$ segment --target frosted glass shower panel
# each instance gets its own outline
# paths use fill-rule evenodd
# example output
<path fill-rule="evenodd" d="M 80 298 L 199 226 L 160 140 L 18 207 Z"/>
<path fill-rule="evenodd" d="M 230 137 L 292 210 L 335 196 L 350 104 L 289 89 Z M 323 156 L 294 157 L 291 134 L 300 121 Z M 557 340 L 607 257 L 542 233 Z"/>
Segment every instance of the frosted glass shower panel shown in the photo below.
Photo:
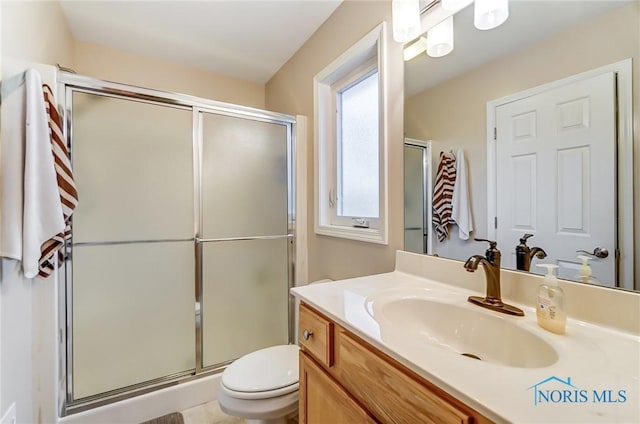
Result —
<path fill-rule="evenodd" d="M 195 369 L 194 254 L 192 242 L 172 242 L 94 246 L 75 246 L 73 252 L 73 397 L 78 399 L 166 376 Z"/>
<path fill-rule="evenodd" d="M 74 242 L 90 242 L 193 238 L 193 182 L 192 113 L 187 110 L 79 92 L 73 92 L 73 164 L 80 200 L 73 217 Z"/>
<path fill-rule="evenodd" d="M 203 363 L 205 367 L 222 363 L 239 357 L 247 353 L 269 346 L 288 343 L 288 283 L 287 238 L 203 243 Z"/>
<path fill-rule="evenodd" d="M 287 233 L 287 129 L 285 125 L 203 113 L 203 124 L 202 195 L 203 209 L 203 238 L 214 238 L 247 237 L 270 235 L 282 235 Z"/>

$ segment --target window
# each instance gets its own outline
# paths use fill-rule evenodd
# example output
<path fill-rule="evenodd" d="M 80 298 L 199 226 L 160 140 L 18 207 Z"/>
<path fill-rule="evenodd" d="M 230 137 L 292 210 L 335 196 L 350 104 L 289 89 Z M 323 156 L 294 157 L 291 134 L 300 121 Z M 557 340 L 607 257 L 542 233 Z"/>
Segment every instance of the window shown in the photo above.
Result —
<path fill-rule="evenodd" d="M 316 209 L 315 232 L 320 234 L 385 244 L 387 243 L 386 204 L 386 134 L 384 122 L 385 110 L 383 55 L 384 24 L 381 24 L 318 74 L 314 80 L 316 173 L 315 177 Z"/>
<path fill-rule="evenodd" d="M 377 67 L 336 93 L 337 113 L 337 121 L 336 194 L 337 198 L 333 223 L 351 224 L 339 219 L 350 218 L 379 218 L 379 161 L 378 76 Z"/>

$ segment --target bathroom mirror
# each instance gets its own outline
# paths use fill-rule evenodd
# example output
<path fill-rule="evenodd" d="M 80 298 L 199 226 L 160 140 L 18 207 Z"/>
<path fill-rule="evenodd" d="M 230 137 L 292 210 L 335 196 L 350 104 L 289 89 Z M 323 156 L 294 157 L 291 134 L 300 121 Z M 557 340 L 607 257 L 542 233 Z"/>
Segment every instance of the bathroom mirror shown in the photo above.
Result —
<path fill-rule="evenodd" d="M 430 140 L 432 148 L 431 174 L 435 185 L 438 162 L 441 152 L 454 153 L 460 149 L 465 155 L 468 192 L 474 230 L 468 240 L 460 239 L 457 225 L 449 225 L 449 236 L 444 243 L 432 239 L 433 254 L 462 261 L 475 254 L 483 254 L 487 243 L 474 242 L 473 238 L 495 237 L 499 242 L 504 267 L 515 269 L 515 249 L 524 233 L 534 234 L 526 242 L 530 248 L 538 246 L 551 252 L 565 242 L 543 242 L 545 232 L 574 233 L 579 238 L 590 232 L 597 223 L 585 212 L 580 223 L 567 224 L 558 216 L 539 217 L 547 210 L 526 217 L 533 225 L 512 225 L 510 236 L 500 238 L 496 229 L 504 222 L 517 221 L 528 207 L 545 201 L 542 193 L 549 182 L 539 179 L 543 173 L 559 176 L 573 189 L 561 195 L 549 187 L 553 201 L 567 204 L 591 201 L 600 202 L 612 213 L 612 223 L 607 230 L 611 241 L 599 246 L 596 241 L 585 241 L 578 249 L 571 245 L 572 257 L 568 260 L 551 259 L 561 266 L 559 277 L 578 281 L 580 263 L 573 251 L 583 250 L 593 253 L 596 247 L 607 248 L 608 258 L 592 258 L 593 277 L 590 282 L 611 287 L 638 289 L 639 273 L 633 266 L 639 256 L 640 246 L 633 235 L 633 182 L 639 178 L 633 174 L 632 155 L 616 156 L 615 134 L 618 134 L 618 154 L 632 148 L 634 136 L 632 122 L 640 112 L 638 62 L 640 58 L 640 3 L 636 1 L 539 1 L 511 0 L 508 21 L 494 30 L 480 31 L 473 26 L 473 4 L 454 14 L 454 50 L 446 56 L 434 58 L 423 53 L 405 63 L 405 137 L 420 140 Z M 547 167 L 526 161 L 506 163 L 490 142 L 494 131 L 497 106 L 515 105 L 517 100 L 530 99 L 546 90 L 559 87 L 603 69 L 613 74 L 613 154 L 607 162 L 600 160 L 593 168 L 585 165 L 589 152 L 578 155 L 565 155 Z M 583 120 L 600 104 L 598 99 L 576 95 L 580 108 L 567 109 L 563 118 L 541 116 L 534 123 L 526 113 L 512 112 L 524 118 L 509 127 L 515 144 L 546 125 L 553 125 L 565 118 L 567 126 L 590 123 Z M 611 194 L 610 200 L 602 200 L 585 181 L 604 181 L 603 174 L 613 176 L 599 188 Z M 546 259 L 532 259 L 530 272 L 542 273 L 536 263 L 547 262 L 553 255 Z M 621 102 L 625 102 L 624 121 L 617 119 L 615 108 Z M 513 205 L 507 220 L 497 210 L 504 204 Z M 609 263 L 609 271 L 600 274 L 599 265 Z M 631 79 L 637 92 L 631 94 Z M 628 65 L 628 72 L 616 70 Z"/>

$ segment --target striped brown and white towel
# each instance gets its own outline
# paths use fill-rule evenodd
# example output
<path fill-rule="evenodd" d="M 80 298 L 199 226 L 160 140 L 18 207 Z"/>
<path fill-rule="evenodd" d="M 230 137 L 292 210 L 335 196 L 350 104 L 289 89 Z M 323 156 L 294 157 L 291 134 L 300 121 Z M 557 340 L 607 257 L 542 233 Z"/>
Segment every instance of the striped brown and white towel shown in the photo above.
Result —
<path fill-rule="evenodd" d="M 453 190 L 456 178 L 455 157 L 450 153 L 441 152 L 436 176 L 433 194 L 433 216 L 432 220 L 439 241 L 444 242 L 448 237 L 448 226 L 454 223 L 452 216 L 452 202 Z"/>
<path fill-rule="evenodd" d="M 65 240 L 71 240 L 70 218 L 78 202 L 78 195 L 71 168 L 69 149 L 64 140 L 62 132 L 62 121 L 55 104 L 55 100 L 50 87 L 44 83 L 43 90 L 48 120 L 51 145 L 53 154 L 61 205 L 66 226 L 63 232 L 56 235 L 44 243 L 41 248 L 41 256 L 39 262 L 39 277 L 46 278 L 54 272 L 54 256 L 64 246 Z M 62 251 L 59 259 L 63 260 Z"/>

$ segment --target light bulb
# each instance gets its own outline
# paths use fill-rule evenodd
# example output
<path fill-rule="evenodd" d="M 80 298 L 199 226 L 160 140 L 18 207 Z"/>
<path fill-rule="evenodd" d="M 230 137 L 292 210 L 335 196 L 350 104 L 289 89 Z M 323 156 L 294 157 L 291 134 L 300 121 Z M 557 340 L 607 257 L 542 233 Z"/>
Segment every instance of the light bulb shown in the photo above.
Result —
<path fill-rule="evenodd" d="M 453 16 L 450 16 L 429 30 L 427 34 L 427 54 L 432 57 L 441 57 L 450 53 L 453 49 L 454 45 L 453 22 Z"/>
<path fill-rule="evenodd" d="M 497 27 L 506 21 L 509 15 L 509 0 L 475 0 L 474 11 L 474 26 L 480 30 L 489 30 Z"/>
<path fill-rule="evenodd" d="M 392 11 L 393 37 L 396 42 L 404 43 L 412 40 L 418 37 L 421 33 L 421 23 L 419 5 L 419 0 L 392 0 Z"/>

